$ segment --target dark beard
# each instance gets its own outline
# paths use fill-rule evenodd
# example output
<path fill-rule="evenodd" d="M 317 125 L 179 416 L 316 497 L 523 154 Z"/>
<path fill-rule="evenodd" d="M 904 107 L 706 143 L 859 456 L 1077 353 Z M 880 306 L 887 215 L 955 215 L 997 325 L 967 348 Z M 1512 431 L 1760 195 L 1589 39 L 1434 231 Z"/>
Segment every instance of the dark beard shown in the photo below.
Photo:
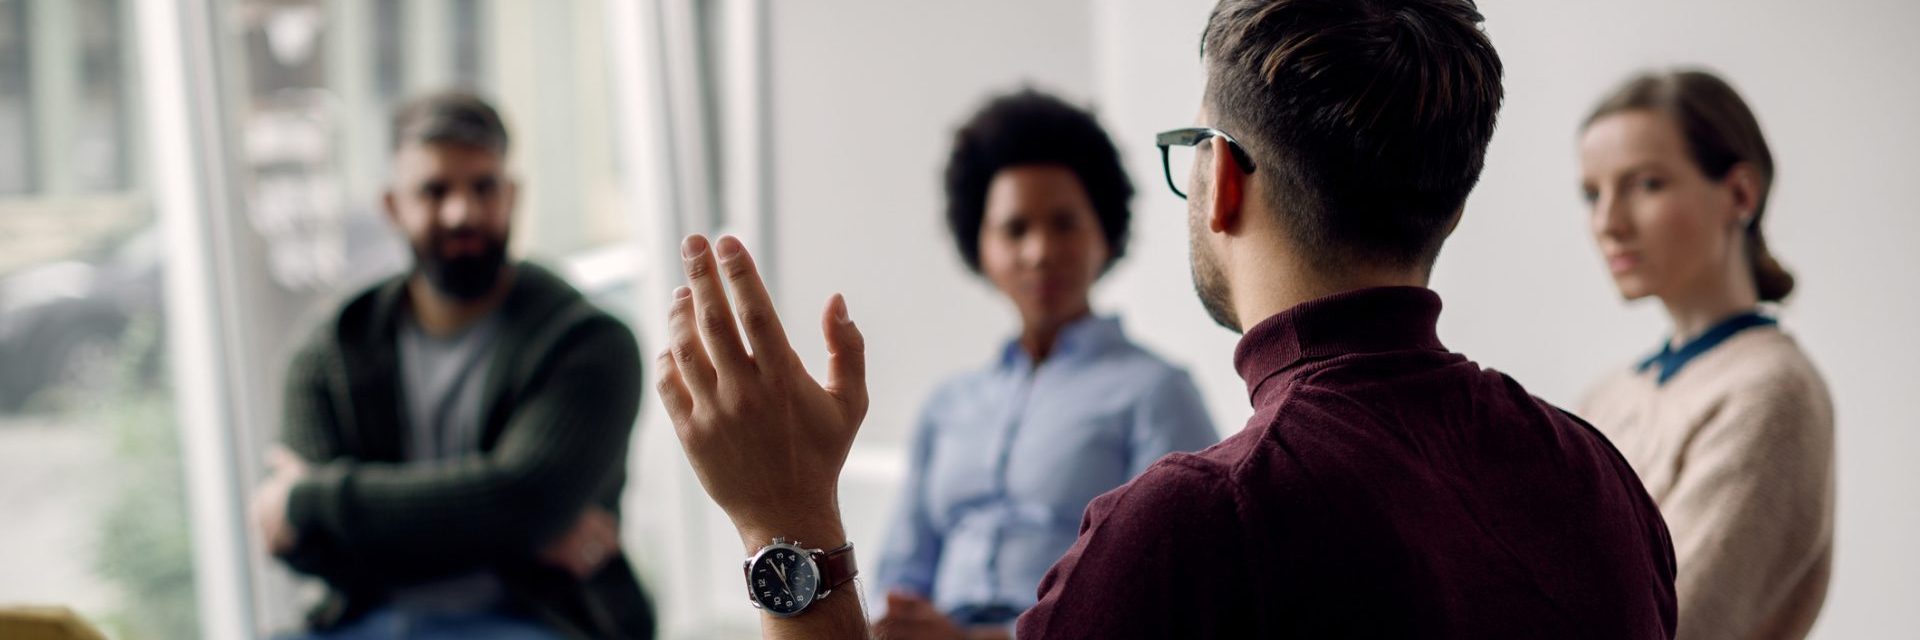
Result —
<path fill-rule="evenodd" d="M 504 241 L 490 238 L 483 253 L 451 259 L 442 259 L 436 245 L 430 248 L 414 247 L 416 270 L 423 275 L 434 289 L 447 297 L 462 301 L 474 301 L 491 293 L 500 280 L 506 263 L 506 250 Z"/>

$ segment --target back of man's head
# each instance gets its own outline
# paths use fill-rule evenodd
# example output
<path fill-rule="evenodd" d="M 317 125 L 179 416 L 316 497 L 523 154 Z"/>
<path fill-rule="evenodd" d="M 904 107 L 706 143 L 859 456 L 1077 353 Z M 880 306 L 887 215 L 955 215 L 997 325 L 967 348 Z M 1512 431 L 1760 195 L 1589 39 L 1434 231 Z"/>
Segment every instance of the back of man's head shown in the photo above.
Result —
<path fill-rule="evenodd" d="M 1207 103 L 1217 126 L 1233 134 L 1254 156 L 1259 176 L 1294 243 L 1316 264 L 1337 268 L 1360 265 L 1429 269 L 1464 202 L 1479 177 L 1502 98 L 1502 63 L 1479 24 L 1482 18 L 1471 0 L 1220 0 L 1209 20 L 1201 47 L 1208 71 Z"/>
<path fill-rule="evenodd" d="M 509 145 L 509 135 L 499 114 L 488 102 L 474 94 L 460 91 L 447 91 L 420 96 L 404 103 L 395 112 L 392 124 L 392 147 L 395 152 L 410 144 L 450 144 L 487 149 L 505 156 Z"/>

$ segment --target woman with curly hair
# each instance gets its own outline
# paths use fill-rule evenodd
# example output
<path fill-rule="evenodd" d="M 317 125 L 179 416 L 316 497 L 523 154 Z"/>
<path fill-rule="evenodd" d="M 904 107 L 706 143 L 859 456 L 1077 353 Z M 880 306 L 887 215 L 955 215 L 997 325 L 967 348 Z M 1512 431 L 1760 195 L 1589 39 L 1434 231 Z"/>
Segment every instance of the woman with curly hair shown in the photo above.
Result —
<path fill-rule="evenodd" d="M 877 567 L 872 589 L 887 596 L 874 630 L 884 639 L 1005 637 L 1015 617 L 1034 604 L 1039 581 L 1075 541 L 1084 509 L 1093 498 L 1124 483 L 1168 452 L 1204 449 L 1218 438 L 1189 374 L 1130 341 L 1116 318 L 1095 314 L 1090 301 L 1091 287 L 1125 253 L 1132 189 L 1113 144 L 1091 114 L 1048 95 L 1029 90 L 994 98 L 958 131 L 946 172 L 947 222 L 964 263 L 1000 291 L 1019 315 L 1020 327 L 983 368 L 949 378 L 927 400 L 913 434 L 908 483 Z"/>

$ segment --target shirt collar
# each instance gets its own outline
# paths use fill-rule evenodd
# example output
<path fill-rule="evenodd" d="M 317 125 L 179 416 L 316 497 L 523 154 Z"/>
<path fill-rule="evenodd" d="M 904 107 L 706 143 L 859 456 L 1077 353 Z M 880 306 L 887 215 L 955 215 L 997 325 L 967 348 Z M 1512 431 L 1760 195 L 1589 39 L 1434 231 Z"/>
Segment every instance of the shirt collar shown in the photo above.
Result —
<path fill-rule="evenodd" d="M 1663 386 L 1692 360 L 1716 347 L 1736 334 L 1752 328 L 1777 325 L 1777 320 L 1755 311 L 1747 311 L 1720 322 L 1678 349 L 1673 348 L 1671 339 L 1662 344 L 1660 350 L 1640 363 L 1635 370 L 1641 374 L 1658 366 L 1657 385 Z"/>
<path fill-rule="evenodd" d="M 1118 317 L 1089 314 L 1062 327 L 1049 359 L 1075 356 L 1103 351 L 1109 346 L 1125 342 L 1125 337 Z M 1016 336 L 1004 344 L 999 361 L 1000 366 L 1009 367 L 1019 364 L 1029 363 L 1031 359 Z"/>
<path fill-rule="evenodd" d="M 1436 326 L 1441 307 L 1440 298 L 1431 290 L 1419 287 L 1383 287 L 1349 291 L 1302 303 L 1264 320 L 1246 332 L 1235 350 L 1234 363 L 1252 396 L 1266 380 L 1295 373 L 1302 364 L 1341 355 L 1416 349 L 1445 350 L 1437 337 Z"/>

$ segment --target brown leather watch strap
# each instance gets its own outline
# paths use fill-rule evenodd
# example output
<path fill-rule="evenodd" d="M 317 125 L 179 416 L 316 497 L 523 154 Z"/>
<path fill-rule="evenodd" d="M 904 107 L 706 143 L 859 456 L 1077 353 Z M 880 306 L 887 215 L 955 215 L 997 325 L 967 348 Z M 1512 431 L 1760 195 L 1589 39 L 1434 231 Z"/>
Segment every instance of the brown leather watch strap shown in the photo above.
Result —
<path fill-rule="evenodd" d="M 821 572 L 821 583 L 826 591 L 836 590 L 854 579 L 858 573 L 853 551 L 853 543 L 849 542 L 842 546 L 816 555 L 814 559 Z"/>

